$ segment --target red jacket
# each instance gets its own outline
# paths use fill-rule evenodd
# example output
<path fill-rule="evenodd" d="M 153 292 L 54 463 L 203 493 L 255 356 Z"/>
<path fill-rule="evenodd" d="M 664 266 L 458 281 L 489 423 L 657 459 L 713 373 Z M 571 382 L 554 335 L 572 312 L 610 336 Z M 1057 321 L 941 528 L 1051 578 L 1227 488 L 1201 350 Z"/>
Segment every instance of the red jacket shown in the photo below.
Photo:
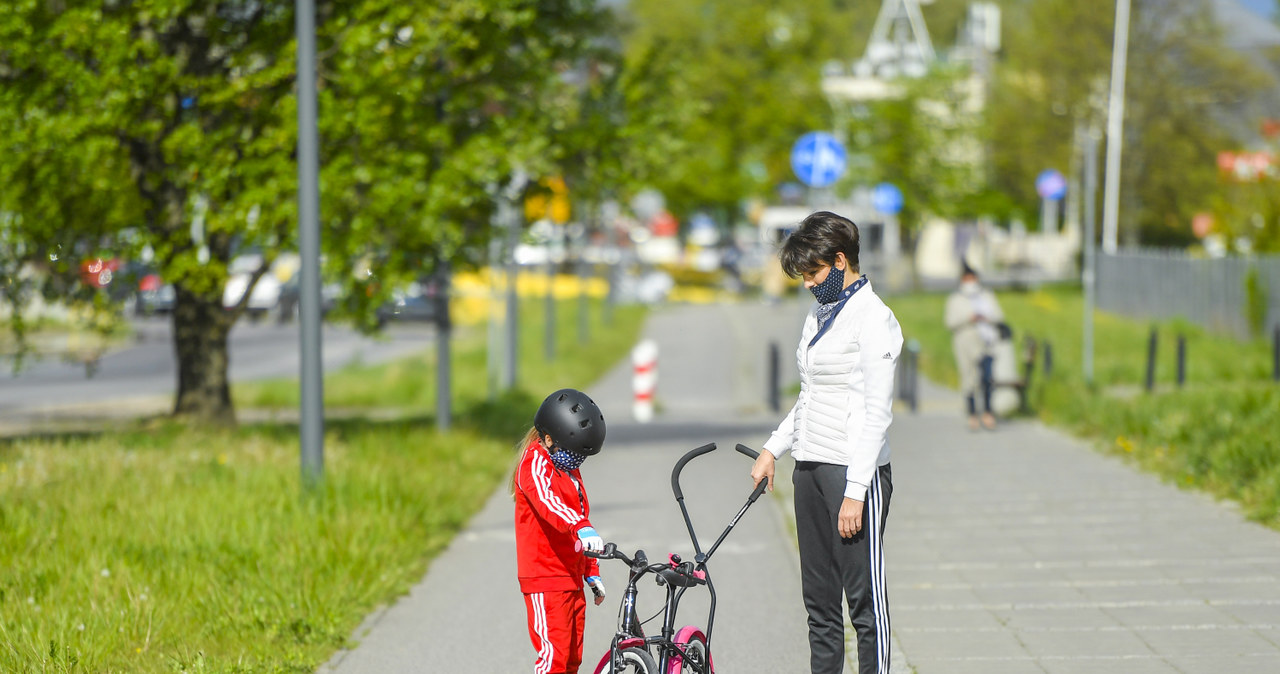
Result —
<path fill-rule="evenodd" d="M 567 473 L 555 468 L 546 449 L 535 440 L 524 451 L 515 474 L 515 525 L 518 577 L 522 593 L 581 590 L 586 576 L 599 575 L 598 561 L 575 550 L 579 529 L 592 526 L 588 518 L 590 507 L 579 469 Z"/>

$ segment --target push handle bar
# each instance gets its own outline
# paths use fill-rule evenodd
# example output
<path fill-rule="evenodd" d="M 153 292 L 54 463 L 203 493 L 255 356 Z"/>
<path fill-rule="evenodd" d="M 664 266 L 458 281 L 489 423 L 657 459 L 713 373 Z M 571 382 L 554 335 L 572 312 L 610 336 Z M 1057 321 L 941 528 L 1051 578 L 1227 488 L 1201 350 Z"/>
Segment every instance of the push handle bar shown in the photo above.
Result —
<path fill-rule="evenodd" d="M 678 461 L 673 469 L 671 480 L 673 493 L 678 501 L 683 501 L 683 496 L 679 481 L 679 476 L 684 467 L 688 462 L 697 457 L 716 450 L 717 446 L 714 442 L 712 442 L 692 450 L 687 453 Z"/>
<path fill-rule="evenodd" d="M 762 479 L 758 484 L 749 498 L 749 503 L 754 503 L 765 490 L 768 483 L 768 479 Z M 739 443 L 735 446 L 735 450 L 753 459 L 759 458 L 759 452 Z"/>

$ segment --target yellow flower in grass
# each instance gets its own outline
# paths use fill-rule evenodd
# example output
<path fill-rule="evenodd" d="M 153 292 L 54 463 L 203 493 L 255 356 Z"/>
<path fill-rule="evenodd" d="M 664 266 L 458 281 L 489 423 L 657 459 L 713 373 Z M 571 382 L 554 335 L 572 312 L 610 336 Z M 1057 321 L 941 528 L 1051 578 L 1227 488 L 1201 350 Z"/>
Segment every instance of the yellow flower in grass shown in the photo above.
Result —
<path fill-rule="evenodd" d="M 1132 453 L 1134 450 L 1134 445 L 1129 439 L 1122 435 L 1116 437 L 1116 445 L 1127 453 Z"/>

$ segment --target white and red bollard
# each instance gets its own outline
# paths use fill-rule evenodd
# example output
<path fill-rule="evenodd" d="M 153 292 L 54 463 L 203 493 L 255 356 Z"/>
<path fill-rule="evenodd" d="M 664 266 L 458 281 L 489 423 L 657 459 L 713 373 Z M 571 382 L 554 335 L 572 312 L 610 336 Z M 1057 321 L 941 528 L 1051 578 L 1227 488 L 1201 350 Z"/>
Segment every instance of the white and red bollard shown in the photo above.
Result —
<path fill-rule="evenodd" d="M 656 342 L 652 340 L 643 340 L 632 349 L 632 360 L 634 369 L 633 384 L 634 399 L 633 410 L 633 416 L 638 423 L 649 423 L 654 417 L 653 400 L 657 382 L 657 368 L 658 348 Z"/>

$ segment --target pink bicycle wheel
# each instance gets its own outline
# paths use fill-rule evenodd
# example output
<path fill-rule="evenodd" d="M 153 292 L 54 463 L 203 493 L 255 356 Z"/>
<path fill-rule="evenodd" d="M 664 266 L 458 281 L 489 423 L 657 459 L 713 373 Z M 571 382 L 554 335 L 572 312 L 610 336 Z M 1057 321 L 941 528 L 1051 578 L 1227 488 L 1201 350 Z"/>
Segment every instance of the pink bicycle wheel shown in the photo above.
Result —
<path fill-rule="evenodd" d="M 634 638 L 625 640 L 619 643 L 618 650 L 624 654 L 624 662 L 630 665 L 631 670 L 648 674 L 658 674 L 657 666 L 652 659 L 644 649 L 644 639 Z M 612 673 L 611 658 L 612 651 L 606 651 L 595 669 L 593 674 L 608 674 Z"/>
<path fill-rule="evenodd" d="M 698 671 L 685 661 L 687 657 L 692 662 L 705 662 L 709 672 L 714 672 L 714 665 L 709 651 L 706 637 L 700 629 L 690 624 L 681 628 L 674 637 L 674 642 L 683 647 L 685 656 L 673 656 L 669 662 L 667 674 L 685 674 Z"/>

